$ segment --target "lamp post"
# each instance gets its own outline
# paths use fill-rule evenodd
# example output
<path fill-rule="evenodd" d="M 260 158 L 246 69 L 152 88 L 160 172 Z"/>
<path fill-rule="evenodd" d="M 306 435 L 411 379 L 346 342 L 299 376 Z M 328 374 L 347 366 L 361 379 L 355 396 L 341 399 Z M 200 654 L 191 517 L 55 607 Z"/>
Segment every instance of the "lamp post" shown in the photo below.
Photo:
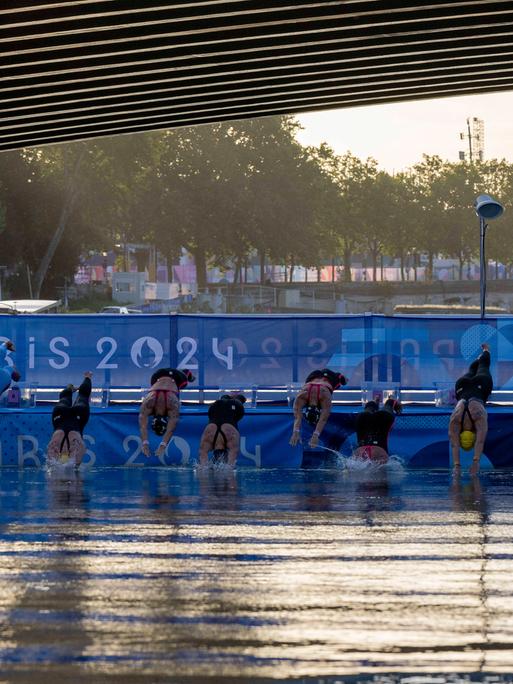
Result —
<path fill-rule="evenodd" d="M 485 316 L 486 284 L 486 269 L 485 242 L 486 230 L 488 226 L 487 221 L 496 219 L 502 215 L 504 209 L 503 205 L 488 195 L 484 194 L 478 196 L 474 202 L 474 207 L 480 222 L 480 315 L 483 320 Z"/>

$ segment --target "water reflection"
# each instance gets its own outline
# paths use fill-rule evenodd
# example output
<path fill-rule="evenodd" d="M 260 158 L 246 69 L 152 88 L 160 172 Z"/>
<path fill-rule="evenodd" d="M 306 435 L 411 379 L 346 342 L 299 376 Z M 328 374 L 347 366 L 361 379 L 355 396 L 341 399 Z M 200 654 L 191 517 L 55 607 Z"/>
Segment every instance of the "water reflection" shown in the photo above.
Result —
<path fill-rule="evenodd" d="M 0 608 L 2 616 L 1 673 L 8 679 L 27 677 L 37 669 L 39 681 L 124 681 L 128 682 L 280 679 L 335 678 L 352 677 L 359 681 L 401 681 L 398 672 L 420 675 L 437 671 L 438 684 L 452 673 L 509 672 L 513 665 L 513 605 L 509 581 L 513 554 L 513 479 L 510 473 L 486 473 L 475 479 L 465 474 L 452 478 L 448 472 L 404 473 L 358 473 L 340 469 L 307 471 L 193 470 L 173 469 L 105 470 L 67 478 L 47 478 L 43 472 L 0 471 L 0 556 Z"/>

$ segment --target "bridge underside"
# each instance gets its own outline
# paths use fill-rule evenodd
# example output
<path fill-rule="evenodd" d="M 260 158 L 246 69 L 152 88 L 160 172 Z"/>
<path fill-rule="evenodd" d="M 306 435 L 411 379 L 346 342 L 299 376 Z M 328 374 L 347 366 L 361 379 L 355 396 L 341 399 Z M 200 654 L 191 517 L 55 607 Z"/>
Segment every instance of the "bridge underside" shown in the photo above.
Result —
<path fill-rule="evenodd" d="M 73 2 L 31 2 L 27 0 L 3 0 L 0 10 L 0 150 L 101 136 L 252 117 L 513 89 L 513 3 L 488 0 L 457 2 L 434 0 L 430 3 L 369 0 L 188 0 L 135 3 L 131 0 L 80 0 Z"/>

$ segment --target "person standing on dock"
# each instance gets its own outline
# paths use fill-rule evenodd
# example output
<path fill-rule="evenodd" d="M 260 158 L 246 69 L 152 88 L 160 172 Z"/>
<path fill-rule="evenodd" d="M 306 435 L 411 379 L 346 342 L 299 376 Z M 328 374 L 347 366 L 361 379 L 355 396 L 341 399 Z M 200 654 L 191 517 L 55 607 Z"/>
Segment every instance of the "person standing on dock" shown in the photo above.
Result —
<path fill-rule="evenodd" d="M 15 353 L 15 345 L 10 339 L 0 344 L 0 395 L 10 387 L 12 381 L 16 382 L 20 380 L 21 376 L 20 374 L 14 365 L 9 365 L 7 356 L 8 352 Z"/>
<path fill-rule="evenodd" d="M 386 400 L 381 410 L 376 401 L 368 401 L 363 411 L 356 416 L 356 429 L 358 444 L 353 457 L 363 460 L 369 460 L 376 464 L 385 464 L 388 460 L 388 437 L 395 421 L 395 416 L 402 412 L 401 402 L 392 397 Z"/>
<path fill-rule="evenodd" d="M 298 394 L 294 402 L 294 421 L 293 432 L 289 442 L 292 447 L 301 442 L 301 426 L 303 415 L 308 423 L 313 426 L 314 430 L 309 442 L 309 447 L 314 448 L 318 446 L 320 436 L 329 418 L 331 411 L 333 392 L 341 386 L 346 385 L 347 381 L 344 375 L 328 369 L 313 370 L 306 379 L 305 384 Z"/>
<path fill-rule="evenodd" d="M 83 439 L 83 431 L 90 417 L 90 408 L 89 404 L 92 387 L 91 379 L 93 374 L 89 371 L 84 373 L 84 379 L 78 389 L 78 394 L 73 403 L 73 394 L 77 389 L 71 384 L 67 385 L 59 394 L 59 401 L 54 407 L 52 413 L 52 423 L 54 432 L 47 448 L 47 455 L 50 462 L 61 462 L 74 461 L 75 467 L 80 465 L 87 449 Z"/>
<path fill-rule="evenodd" d="M 458 401 L 451 415 L 449 425 L 449 437 L 453 464 L 456 469 L 460 469 L 460 447 L 467 451 L 474 450 L 471 472 L 477 473 L 479 469 L 479 463 L 483 450 L 488 429 L 487 416 L 485 405 L 493 389 L 493 381 L 490 371 L 491 360 L 489 346 L 483 342 L 481 346 L 482 352 L 479 357 L 470 364 L 468 372 L 459 378 L 455 384 L 455 394 Z"/>
<path fill-rule="evenodd" d="M 240 434 L 237 425 L 244 415 L 244 409 L 243 405 L 246 401 L 246 397 L 237 391 L 224 395 L 210 405 L 208 412 L 209 423 L 206 427 L 200 440 L 199 457 L 200 466 L 208 466 L 208 455 L 211 450 L 213 454 L 212 464 L 225 463 L 235 468 L 240 448 Z"/>
<path fill-rule="evenodd" d="M 139 415 L 139 425 L 142 444 L 142 452 L 148 458 L 151 454 L 148 437 L 147 418 L 152 417 L 151 428 L 162 439 L 155 453 L 159 457 L 163 455 L 172 437 L 178 421 L 180 407 L 179 392 L 195 379 L 191 371 L 186 369 L 182 370 L 170 368 L 163 368 L 156 371 L 151 378 L 151 388 L 141 404 Z"/>

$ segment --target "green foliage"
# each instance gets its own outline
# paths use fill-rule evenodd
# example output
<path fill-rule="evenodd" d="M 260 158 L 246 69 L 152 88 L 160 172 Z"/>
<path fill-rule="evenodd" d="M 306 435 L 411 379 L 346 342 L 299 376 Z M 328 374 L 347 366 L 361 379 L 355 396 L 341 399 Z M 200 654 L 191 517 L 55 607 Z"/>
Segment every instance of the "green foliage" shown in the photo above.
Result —
<path fill-rule="evenodd" d="M 315 267 L 341 257 L 344 264 L 344 278 L 349 280 L 351 260 L 358 253 L 370 256 L 375 273 L 380 255 L 399 257 L 402 268 L 413 252 L 429 254 L 430 262 L 437 253 L 458 258 L 461 266 L 479 252 L 478 232 L 472 205 L 475 195 L 486 191 L 504 200 L 508 210 L 513 192 L 513 167 L 505 161 L 451 163 L 428 155 L 408 171 L 393 176 L 379 170 L 375 159 L 362 160 L 349 153 L 338 155 L 324 143 L 317 148 L 304 148 L 296 141 L 298 122 L 290 117 L 271 117 L 103 139 L 2 154 L 0 169 L 0 235 L 9 248 L 2 257 L 2 264 L 11 267 L 11 289 L 15 296 L 28 296 L 28 273 L 42 279 L 41 295 L 54 296 L 54 288 L 73 275 L 84 250 L 104 250 L 119 242 L 152 243 L 173 262 L 184 247 L 195 257 L 199 287 L 205 284 L 207 263 L 222 267 L 235 263 L 239 271 L 256 250 L 262 262 Z M 513 263 L 513 212 L 507 211 L 504 219 L 491 227 L 487 244 L 490 258 Z"/>

